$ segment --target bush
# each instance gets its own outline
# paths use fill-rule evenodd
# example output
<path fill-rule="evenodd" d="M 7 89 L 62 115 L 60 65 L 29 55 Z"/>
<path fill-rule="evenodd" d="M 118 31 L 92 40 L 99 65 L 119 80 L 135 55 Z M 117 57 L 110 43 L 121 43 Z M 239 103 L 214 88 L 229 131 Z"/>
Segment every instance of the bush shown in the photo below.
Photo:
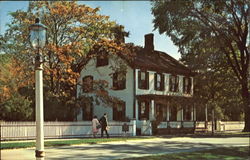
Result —
<path fill-rule="evenodd" d="M 21 121 L 30 120 L 32 119 L 33 111 L 31 104 L 32 102 L 28 99 L 24 97 L 19 94 L 13 94 L 8 100 L 1 104 L 0 105 L 0 118 L 1 120 L 12 121 Z"/>

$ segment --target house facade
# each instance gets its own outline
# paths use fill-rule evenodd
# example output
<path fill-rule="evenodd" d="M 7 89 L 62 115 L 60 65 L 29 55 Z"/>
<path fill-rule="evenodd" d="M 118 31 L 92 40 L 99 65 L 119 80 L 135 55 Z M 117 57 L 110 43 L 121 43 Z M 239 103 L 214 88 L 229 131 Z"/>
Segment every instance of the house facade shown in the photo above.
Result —
<path fill-rule="evenodd" d="M 88 61 L 80 72 L 79 84 L 77 88 L 77 96 L 90 95 L 93 93 L 88 92 L 88 86 L 95 80 L 103 80 L 108 82 L 108 92 L 110 96 L 117 97 L 121 101 L 114 107 L 107 107 L 101 103 L 99 104 L 90 103 L 83 106 L 77 116 L 77 121 L 86 120 L 90 120 L 95 115 L 100 117 L 106 112 L 110 121 L 123 121 L 127 119 L 135 119 L 138 130 L 142 129 L 144 123 L 148 121 L 152 121 L 156 122 L 158 128 L 185 128 L 185 123 L 187 127 L 195 121 L 196 117 L 195 107 L 192 104 L 193 89 L 194 73 L 188 68 L 167 54 L 166 53 L 154 50 L 154 42 L 153 34 L 147 34 L 145 37 L 145 46 L 136 51 L 135 56 L 131 61 L 118 57 L 120 63 L 126 64 L 126 72 L 115 72 L 113 68 L 117 65 L 117 59 L 114 59 L 106 57 L 99 57 L 93 58 Z"/>

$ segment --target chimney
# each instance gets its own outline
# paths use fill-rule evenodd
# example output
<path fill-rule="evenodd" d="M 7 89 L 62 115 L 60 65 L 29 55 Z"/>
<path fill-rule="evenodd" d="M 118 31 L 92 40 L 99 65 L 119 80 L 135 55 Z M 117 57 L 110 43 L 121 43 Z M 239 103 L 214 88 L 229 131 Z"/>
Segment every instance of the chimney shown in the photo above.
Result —
<path fill-rule="evenodd" d="M 152 33 L 148 34 L 147 34 L 143 37 L 145 37 L 145 44 L 144 48 L 149 51 L 153 51 L 154 49 L 154 34 Z"/>

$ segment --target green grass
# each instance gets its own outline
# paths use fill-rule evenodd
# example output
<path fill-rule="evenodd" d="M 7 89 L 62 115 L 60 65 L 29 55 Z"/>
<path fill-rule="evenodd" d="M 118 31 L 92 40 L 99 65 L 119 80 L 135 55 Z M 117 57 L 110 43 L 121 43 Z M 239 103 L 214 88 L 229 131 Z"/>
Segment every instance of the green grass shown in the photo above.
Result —
<path fill-rule="evenodd" d="M 126 158 L 122 160 L 245 160 L 250 159 L 249 152 L 249 147 L 223 147 L 225 148 L 220 148 L 207 150 L 201 151 L 190 152 L 180 153 L 171 154 L 157 155 L 143 157 L 133 158 Z"/>
<path fill-rule="evenodd" d="M 24 143 L 18 142 L 11 142 L 9 143 L 1 143 L 0 148 L 1 149 L 8 149 L 21 148 L 25 148 L 34 147 L 35 146 L 35 142 L 22 142 Z"/>
<path fill-rule="evenodd" d="M 108 138 L 110 139 L 104 138 L 100 138 L 92 139 L 94 138 L 79 139 L 75 139 L 69 140 L 71 139 L 63 140 L 56 140 L 50 141 L 52 140 L 46 141 L 45 139 L 45 147 L 58 146 L 72 145 L 85 144 L 94 144 L 106 142 L 121 141 L 134 140 L 151 139 L 153 138 L 151 137 L 129 137 L 125 138 L 121 137 L 123 138 Z M 20 142 L 16 141 L 15 143 L 14 141 L 12 142 L 1 143 L 0 148 L 1 149 L 7 149 L 24 148 L 35 147 L 35 142 L 25 142 L 25 141 Z"/>
<path fill-rule="evenodd" d="M 204 136 L 219 137 L 240 137 L 244 136 L 243 137 L 247 136 L 248 137 L 250 136 L 250 132 L 215 132 L 213 136 L 211 132 L 207 132 L 209 133 L 196 133 L 190 136 Z"/>
<path fill-rule="evenodd" d="M 216 134 L 227 135 L 250 135 L 250 132 L 224 132 L 226 133 L 221 132 L 223 133 L 218 133 Z"/>

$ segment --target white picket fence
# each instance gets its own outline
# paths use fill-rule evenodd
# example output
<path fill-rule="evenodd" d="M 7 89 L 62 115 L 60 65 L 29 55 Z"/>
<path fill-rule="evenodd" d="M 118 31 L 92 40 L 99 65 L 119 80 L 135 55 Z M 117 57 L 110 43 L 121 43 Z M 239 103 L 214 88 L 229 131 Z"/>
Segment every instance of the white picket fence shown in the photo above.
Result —
<path fill-rule="evenodd" d="M 44 122 L 44 134 L 45 138 L 62 138 L 83 137 L 92 137 L 92 123 L 89 121 L 78 121 L 76 122 Z M 35 139 L 36 133 L 36 127 L 35 122 L 0 122 L 1 140 L 27 139 Z M 136 132 L 136 128 L 135 124 L 136 124 L 134 120 L 128 122 L 109 122 L 110 129 L 108 130 L 110 136 L 135 136 Z M 122 128 L 124 124 L 125 123 L 128 125 L 128 131 L 124 132 Z M 100 130 L 97 135 L 100 136 Z M 104 136 L 106 136 L 105 133 Z"/>
<path fill-rule="evenodd" d="M 92 137 L 92 123 L 89 121 L 78 121 L 76 122 L 44 122 L 44 134 L 45 138 L 63 138 L 88 137 Z M 36 135 L 36 127 L 35 122 L 0 122 L 0 134 L 1 140 L 29 139 L 35 139 Z M 136 127 L 141 128 L 141 135 L 152 135 L 152 126 L 150 121 L 141 121 L 131 120 L 130 122 L 117 122 L 113 121 L 109 122 L 110 129 L 109 132 L 110 136 L 136 136 Z M 207 127 L 204 122 L 197 121 L 195 122 L 180 122 L 168 122 L 171 128 L 181 128 L 181 124 L 185 128 L 191 128 L 195 127 L 197 131 L 197 129 L 204 129 L 207 131 L 212 131 L 212 123 L 207 121 Z M 239 131 L 243 130 L 244 126 L 244 122 L 236 121 L 217 121 L 216 131 Z M 157 128 L 168 128 L 167 122 L 162 122 Z M 123 131 L 123 127 L 125 123 L 126 123 L 128 127 L 128 131 L 126 132 Z M 99 132 L 97 136 L 100 136 L 100 130 Z"/>
<path fill-rule="evenodd" d="M 217 121 L 215 125 L 216 125 L 216 131 L 224 132 L 229 131 L 242 131 L 244 129 L 244 125 L 245 125 L 244 121 Z M 208 131 L 212 131 L 212 123 L 211 121 L 207 122 L 207 126 L 206 125 L 204 121 L 200 121 L 198 122 L 197 120 L 196 125 L 196 129 L 203 128 L 203 129 L 207 127 L 207 130 Z"/>
<path fill-rule="evenodd" d="M 244 127 L 245 123 L 242 121 L 218 121 L 217 124 L 217 130 L 219 131 L 223 131 L 221 132 L 226 131 L 240 131 L 244 129 Z"/>

